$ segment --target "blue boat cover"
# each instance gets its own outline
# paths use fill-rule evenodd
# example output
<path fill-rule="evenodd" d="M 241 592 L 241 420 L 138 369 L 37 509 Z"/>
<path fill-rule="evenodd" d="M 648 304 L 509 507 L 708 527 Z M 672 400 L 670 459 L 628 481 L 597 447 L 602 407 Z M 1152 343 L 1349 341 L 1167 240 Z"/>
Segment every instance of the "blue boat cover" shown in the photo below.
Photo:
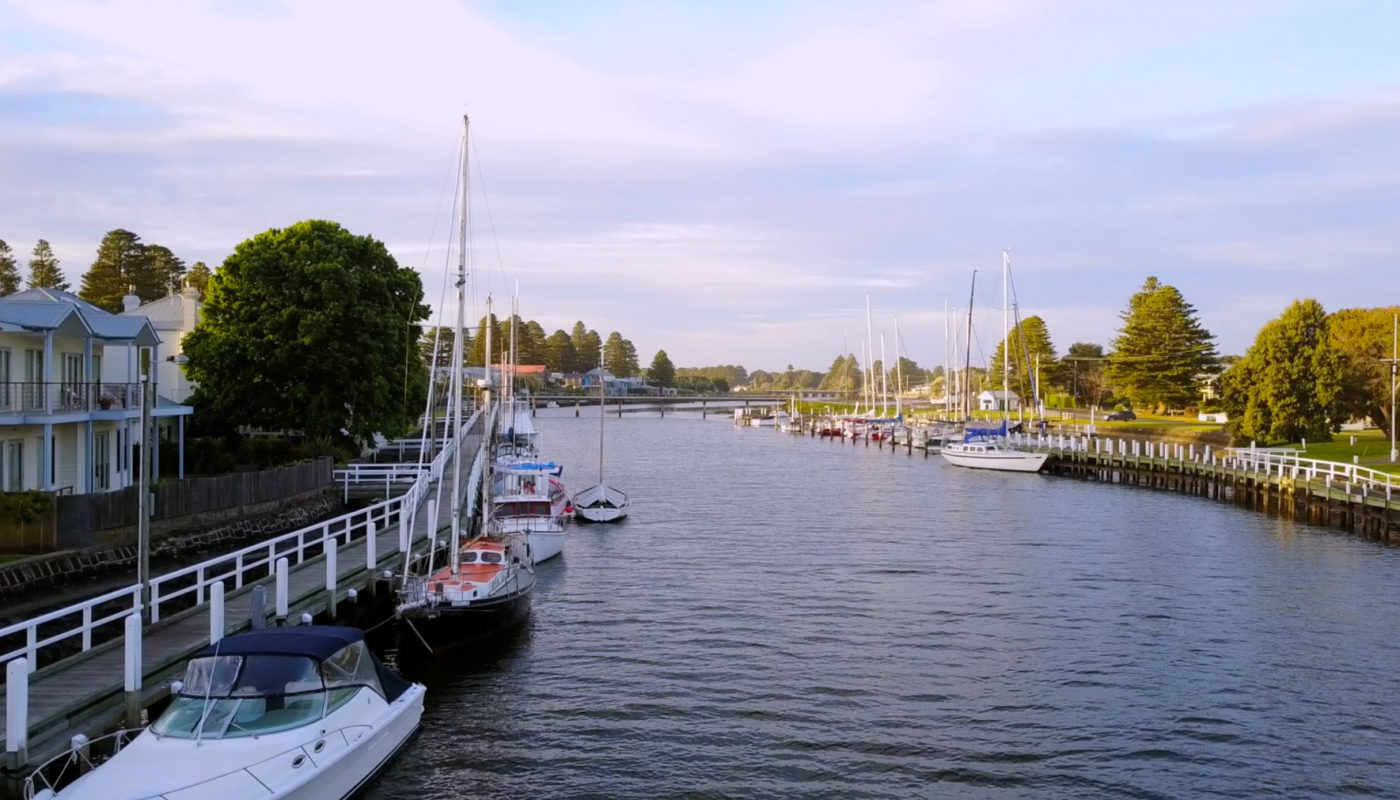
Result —
<path fill-rule="evenodd" d="M 965 429 L 964 441 L 969 442 L 980 438 L 999 437 L 1003 437 L 1007 435 L 1007 426 L 1004 420 L 998 428 L 975 428 L 969 427 Z"/>
<path fill-rule="evenodd" d="M 347 646 L 364 639 L 362 631 L 356 628 L 337 626 L 295 626 L 259 629 L 227 637 L 214 645 L 209 645 L 198 653 L 198 657 L 218 655 L 282 655 L 303 656 L 322 661 Z"/>
<path fill-rule="evenodd" d="M 543 463 L 536 463 L 527 462 L 499 466 L 499 471 L 504 472 L 535 472 L 539 471 L 550 472 L 556 475 L 562 475 L 562 465 L 558 465 L 553 462 Z"/>

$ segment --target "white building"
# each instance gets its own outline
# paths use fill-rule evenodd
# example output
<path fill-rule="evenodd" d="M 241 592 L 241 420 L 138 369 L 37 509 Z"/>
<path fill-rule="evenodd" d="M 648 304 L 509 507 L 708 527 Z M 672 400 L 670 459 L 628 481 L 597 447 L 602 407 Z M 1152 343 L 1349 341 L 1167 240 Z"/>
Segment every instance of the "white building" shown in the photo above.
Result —
<path fill-rule="evenodd" d="M 1006 391 L 996 391 L 986 390 L 978 395 L 978 407 L 980 411 L 999 411 L 1014 412 L 1019 410 L 1020 404 L 1018 395 L 1014 392 Z"/>
<path fill-rule="evenodd" d="M 181 292 L 144 304 L 133 293 L 123 298 L 124 310 L 119 317 L 146 317 L 161 340 L 155 347 L 153 360 L 156 366 L 156 379 L 162 395 L 178 403 L 185 403 L 196 387 L 184 374 L 183 338 L 194 330 L 200 319 L 202 307 L 199 289 L 187 284 Z M 140 380 L 124 370 L 113 371 L 109 368 L 123 366 L 128 362 L 118 358 L 111 358 L 107 362 L 108 371 L 103 374 L 103 381 L 124 382 Z"/>
<path fill-rule="evenodd" d="M 149 363 L 161 340 L 147 318 L 116 316 L 65 292 L 49 289 L 31 289 L 0 298 L 0 491 L 36 490 L 83 493 L 120 489 L 135 483 L 142 397 L 137 376 L 142 361 Z M 157 382 L 152 416 L 173 421 L 179 434 L 182 474 L 184 420 L 193 410 L 160 395 L 164 388 Z M 105 379 L 114 373 L 124 377 L 120 380 Z"/>

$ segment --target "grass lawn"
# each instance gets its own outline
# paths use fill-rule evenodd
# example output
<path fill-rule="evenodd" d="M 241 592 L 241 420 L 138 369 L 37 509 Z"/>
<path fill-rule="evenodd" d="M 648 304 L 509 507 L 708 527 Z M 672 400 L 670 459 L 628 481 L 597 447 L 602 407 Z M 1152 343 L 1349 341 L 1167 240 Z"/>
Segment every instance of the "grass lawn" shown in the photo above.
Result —
<path fill-rule="evenodd" d="M 1377 430 L 1368 430 L 1355 433 L 1344 432 L 1334 435 L 1332 440 L 1327 442 L 1309 442 L 1305 450 L 1306 456 L 1314 459 L 1335 461 L 1348 464 L 1353 463 L 1353 458 L 1359 456 L 1360 465 L 1386 472 L 1400 474 L 1400 464 L 1393 464 L 1388 462 L 1390 446 L 1388 433 Z M 1302 443 L 1292 443 L 1289 447 L 1300 448 Z M 1355 444 L 1351 443 L 1355 436 Z"/>
<path fill-rule="evenodd" d="M 0 554 L 0 565 L 21 559 L 25 557 L 21 555 L 8 555 Z"/>

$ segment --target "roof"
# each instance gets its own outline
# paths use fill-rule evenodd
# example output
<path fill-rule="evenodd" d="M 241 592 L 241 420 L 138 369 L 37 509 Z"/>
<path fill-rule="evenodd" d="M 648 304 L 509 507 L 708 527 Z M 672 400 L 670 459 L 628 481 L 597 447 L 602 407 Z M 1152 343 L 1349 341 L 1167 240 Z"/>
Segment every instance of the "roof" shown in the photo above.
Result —
<path fill-rule="evenodd" d="M 195 657 L 218 655 L 283 655 L 302 656 L 323 660 L 347 646 L 364 640 L 363 633 L 357 628 L 334 626 L 297 626 L 259 629 L 228 637 L 201 650 Z"/>
<path fill-rule="evenodd" d="M 985 390 L 978 397 L 983 397 L 989 395 L 996 399 L 1018 399 L 1018 395 L 1014 392 L 1006 391 L 999 391 Z"/>
<path fill-rule="evenodd" d="M 518 375 L 543 375 L 546 370 L 546 365 L 515 365 L 514 369 L 514 373 Z M 506 372 L 511 370 L 511 366 L 507 364 L 496 364 L 494 368 L 502 372 Z"/>
<path fill-rule="evenodd" d="M 80 307 L 89 318 L 92 314 L 112 316 L 111 313 L 69 292 L 48 288 L 31 288 L 8 295 L 3 298 L 5 301 L 43 303 L 67 303 Z"/>
<path fill-rule="evenodd" d="M 119 341 L 132 341 L 139 346 L 154 346 L 160 341 L 149 320 L 143 317 L 118 317 L 70 293 L 53 289 L 35 288 L 0 297 L 0 329 L 16 331 L 23 330 L 54 330 L 65 335 L 80 337 L 90 335 L 99 339 Z"/>
<path fill-rule="evenodd" d="M 203 305 L 197 298 L 187 297 L 180 293 L 175 293 L 142 305 L 131 311 L 123 311 L 118 317 L 145 317 L 158 329 L 177 329 L 183 326 L 185 318 L 185 303 L 193 303 L 197 312 Z"/>

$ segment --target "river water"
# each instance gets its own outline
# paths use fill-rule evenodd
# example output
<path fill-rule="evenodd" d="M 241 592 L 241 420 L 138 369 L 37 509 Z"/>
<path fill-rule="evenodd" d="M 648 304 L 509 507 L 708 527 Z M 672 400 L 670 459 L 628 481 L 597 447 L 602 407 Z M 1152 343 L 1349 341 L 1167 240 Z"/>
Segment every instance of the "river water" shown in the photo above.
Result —
<path fill-rule="evenodd" d="M 1400 787 L 1400 550 L 1199 498 L 1049 477 L 970 472 L 928 458 L 675 415 L 609 419 L 609 475 L 634 498 L 631 517 L 620 526 L 575 526 L 562 557 L 540 567 L 532 620 L 520 634 L 409 672 L 430 687 L 421 734 L 368 794 L 375 799 L 488 798 L 1137 798 L 1398 796 Z M 563 463 L 570 488 L 589 486 L 596 470 L 597 416 L 541 411 L 546 455 Z"/>

